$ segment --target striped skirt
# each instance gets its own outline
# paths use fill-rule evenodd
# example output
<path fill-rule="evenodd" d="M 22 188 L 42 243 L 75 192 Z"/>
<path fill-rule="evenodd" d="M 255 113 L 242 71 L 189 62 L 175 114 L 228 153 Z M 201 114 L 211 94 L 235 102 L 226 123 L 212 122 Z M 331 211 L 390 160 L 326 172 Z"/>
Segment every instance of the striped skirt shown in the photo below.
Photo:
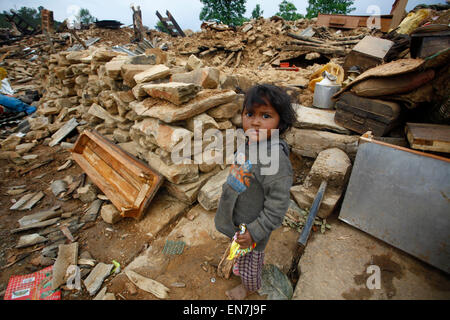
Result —
<path fill-rule="evenodd" d="M 264 252 L 255 251 L 251 251 L 251 252 L 237 258 L 233 270 L 234 274 L 241 277 L 242 282 L 248 291 L 254 292 L 260 289 L 261 287 L 262 270 L 264 259 Z"/>

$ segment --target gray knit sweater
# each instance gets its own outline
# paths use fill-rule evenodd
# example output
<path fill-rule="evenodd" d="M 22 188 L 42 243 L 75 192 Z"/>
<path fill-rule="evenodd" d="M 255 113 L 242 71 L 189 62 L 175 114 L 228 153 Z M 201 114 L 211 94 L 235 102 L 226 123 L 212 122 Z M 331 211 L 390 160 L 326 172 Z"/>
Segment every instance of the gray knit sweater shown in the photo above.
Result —
<path fill-rule="evenodd" d="M 289 157 L 289 147 L 284 140 L 280 139 L 275 141 L 269 141 L 266 146 L 270 160 L 269 164 L 264 158 L 254 160 L 251 156 L 252 150 L 246 144 L 245 157 L 246 162 L 241 166 L 236 164 L 231 167 L 227 181 L 222 187 L 222 192 L 215 218 L 215 225 L 218 231 L 231 238 L 238 229 L 239 224 L 246 223 L 248 230 L 256 244 L 255 251 L 264 251 L 272 231 L 281 226 L 285 214 L 289 206 L 290 190 L 293 180 L 293 172 Z M 238 153 L 234 156 L 239 157 Z"/>

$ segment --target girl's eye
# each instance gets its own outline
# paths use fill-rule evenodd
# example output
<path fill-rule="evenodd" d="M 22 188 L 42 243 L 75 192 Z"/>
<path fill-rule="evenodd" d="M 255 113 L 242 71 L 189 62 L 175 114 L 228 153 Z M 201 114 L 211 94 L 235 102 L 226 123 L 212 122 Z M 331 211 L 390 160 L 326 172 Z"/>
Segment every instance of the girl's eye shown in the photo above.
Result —
<path fill-rule="evenodd" d="M 253 114 L 251 112 L 247 112 L 246 115 L 247 117 L 251 117 Z"/>
<path fill-rule="evenodd" d="M 268 114 L 263 114 L 263 118 L 266 119 L 268 119 L 272 117 Z"/>

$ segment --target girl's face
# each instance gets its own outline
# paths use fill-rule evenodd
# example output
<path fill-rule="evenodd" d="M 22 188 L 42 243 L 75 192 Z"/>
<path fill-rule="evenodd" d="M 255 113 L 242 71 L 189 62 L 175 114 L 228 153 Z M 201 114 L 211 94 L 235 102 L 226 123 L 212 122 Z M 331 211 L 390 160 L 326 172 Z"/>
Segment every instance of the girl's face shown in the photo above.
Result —
<path fill-rule="evenodd" d="M 249 142 L 255 142 L 260 141 L 265 136 L 260 134 L 260 130 L 266 130 L 267 134 L 267 140 L 271 137 L 273 129 L 277 129 L 280 121 L 280 117 L 275 108 L 267 101 L 266 104 L 260 105 L 255 105 L 252 112 L 251 112 L 244 108 L 242 115 L 242 120 L 243 128 L 249 138 Z"/>

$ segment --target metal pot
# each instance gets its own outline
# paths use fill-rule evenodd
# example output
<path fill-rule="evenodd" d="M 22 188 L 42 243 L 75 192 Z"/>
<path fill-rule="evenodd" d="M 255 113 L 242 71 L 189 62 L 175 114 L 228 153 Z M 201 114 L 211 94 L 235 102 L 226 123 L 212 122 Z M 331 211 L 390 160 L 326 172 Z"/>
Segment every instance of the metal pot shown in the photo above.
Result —
<path fill-rule="evenodd" d="M 340 85 L 336 83 L 336 76 L 333 75 L 326 71 L 322 73 L 323 78 L 320 82 L 316 83 L 314 93 L 313 105 L 316 107 L 326 109 L 333 109 L 335 102 L 331 100 L 332 96 L 341 89 Z"/>

